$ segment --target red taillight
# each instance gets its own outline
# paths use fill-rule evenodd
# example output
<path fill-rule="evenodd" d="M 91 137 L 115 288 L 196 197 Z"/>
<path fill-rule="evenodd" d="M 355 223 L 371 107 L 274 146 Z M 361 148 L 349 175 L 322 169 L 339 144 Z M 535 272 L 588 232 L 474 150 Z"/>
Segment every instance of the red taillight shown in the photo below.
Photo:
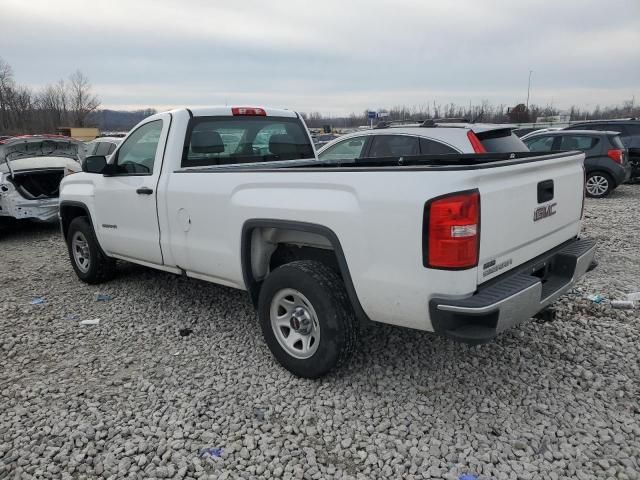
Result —
<path fill-rule="evenodd" d="M 263 108 L 249 107 L 232 107 L 232 114 L 235 116 L 266 116 L 266 112 Z"/>
<path fill-rule="evenodd" d="M 608 150 L 607 155 L 614 161 L 619 164 L 622 164 L 623 160 L 623 150 L 621 149 L 612 149 Z"/>
<path fill-rule="evenodd" d="M 479 139 L 472 130 L 467 131 L 467 136 L 470 142 L 475 153 L 487 153 L 486 150 L 483 145 Z"/>
<path fill-rule="evenodd" d="M 423 248 L 423 262 L 426 267 L 444 269 L 462 269 L 475 267 L 478 262 L 480 219 L 480 196 L 477 190 L 467 192 L 455 193 L 432 200 L 425 205 L 423 239 L 426 244 Z"/>

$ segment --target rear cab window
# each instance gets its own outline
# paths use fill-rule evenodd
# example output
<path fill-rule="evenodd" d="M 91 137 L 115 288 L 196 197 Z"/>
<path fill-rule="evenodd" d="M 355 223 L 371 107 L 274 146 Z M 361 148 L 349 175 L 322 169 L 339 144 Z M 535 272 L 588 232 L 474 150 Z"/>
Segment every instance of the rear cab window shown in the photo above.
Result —
<path fill-rule="evenodd" d="M 491 130 L 483 132 L 475 133 L 488 153 L 502 153 L 525 152 L 529 151 L 528 147 L 508 128 Z"/>
<path fill-rule="evenodd" d="M 182 167 L 210 166 L 285 160 L 306 159 L 315 159 L 315 154 L 305 128 L 299 119 L 290 117 L 262 116 L 219 116 L 217 117 L 197 117 L 192 120 L 188 132 L 182 162 Z"/>

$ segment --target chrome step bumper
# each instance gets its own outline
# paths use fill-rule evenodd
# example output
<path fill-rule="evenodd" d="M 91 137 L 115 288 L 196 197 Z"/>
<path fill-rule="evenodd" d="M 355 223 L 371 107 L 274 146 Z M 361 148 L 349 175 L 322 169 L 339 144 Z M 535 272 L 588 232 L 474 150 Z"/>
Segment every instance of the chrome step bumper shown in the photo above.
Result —
<path fill-rule="evenodd" d="M 436 332 L 467 343 L 485 343 L 495 338 L 497 334 L 531 317 L 552 303 L 573 287 L 576 283 L 590 268 L 595 256 L 596 242 L 590 239 L 575 239 L 491 281 L 485 286 L 481 286 L 475 294 L 467 298 L 454 300 L 441 298 L 435 298 L 430 301 L 430 314 L 432 323 Z"/>

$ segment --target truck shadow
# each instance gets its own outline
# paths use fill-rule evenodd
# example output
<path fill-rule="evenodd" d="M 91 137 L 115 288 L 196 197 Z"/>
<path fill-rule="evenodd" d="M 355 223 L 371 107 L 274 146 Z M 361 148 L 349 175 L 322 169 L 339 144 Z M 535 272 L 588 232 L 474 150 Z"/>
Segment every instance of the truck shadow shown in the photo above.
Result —
<path fill-rule="evenodd" d="M 35 235 L 49 236 L 60 230 L 58 222 L 38 222 L 27 220 L 11 220 L 0 217 L 0 241 L 4 240 L 19 239 L 22 237 L 32 237 Z"/>
<path fill-rule="evenodd" d="M 404 390 L 409 397 L 418 398 L 431 394 L 438 395 L 444 392 L 474 389 L 484 397 L 496 400 L 508 389 L 510 395 L 519 394 L 526 395 L 530 388 L 555 371 L 566 369 L 566 361 L 559 362 L 560 352 L 550 357 L 546 348 L 544 357 L 536 348 L 545 340 L 535 331 L 539 325 L 533 319 L 525 324 L 505 333 L 495 341 L 487 345 L 469 346 L 426 332 L 373 323 L 362 330 L 357 350 L 349 362 L 327 376 L 322 382 L 332 382 L 343 386 L 356 382 L 365 393 L 376 396 L 381 394 L 380 387 L 393 381 L 395 390 Z M 118 278 L 111 284 L 120 283 L 125 291 L 134 285 L 154 285 L 153 290 L 143 294 L 149 301 L 158 302 L 162 310 L 168 309 L 184 320 L 175 323 L 175 333 L 186 325 L 193 330 L 189 341 L 198 341 L 203 338 L 213 339 L 222 331 L 251 344 L 251 348 L 243 349 L 239 339 L 236 354 L 248 357 L 236 360 L 238 364 L 251 362 L 254 355 L 262 356 L 259 363 L 271 364 L 273 369 L 280 369 L 265 345 L 255 311 L 246 292 L 201 281 L 160 272 L 136 265 L 119 264 Z M 487 376 L 492 376 L 491 385 L 500 377 L 498 390 L 486 390 Z M 288 372 L 281 370 L 282 375 L 290 376 Z M 541 376 L 540 371 L 549 372 Z"/>
<path fill-rule="evenodd" d="M 283 395 L 293 388 L 309 393 L 321 388 L 329 397 L 342 398 L 354 397 L 359 402 L 392 405 L 398 415 L 411 411 L 411 405 L 420 405 L 424 412 L 463 429 L 464 423 L 482 417 L 486 435 L 494 435 L 505 415 L 539 420 L 547 417 L 549 398 L 553 397 L 554 411 L 559 412 L 576 397 L 588 393 L 592 397 L 597 386 L 582 379 L 583 366 L 588 360 L 579 352 L 588 347 L 605 355 L 615 355 L 603 351 L 597 339 L 575 329 L 575 316 L 570 313 L 549 324 L 532 319 L 502 334 L 494 341 L 485 345 L 469 346 L 426 332 L 373 323 L 362 330 L 357 350 L 349 361 L 323 378 L 315 381 L 296 378 L 278 364 L 264 343 L 254 308 L 246 292 L 125 263 L 119 265 L 118 276 L 104 288 L 126 302 L 120 308 L 124 311 L 152 302 L 155 317 L 128 319 L 151 325 L 157 322 L 165 326 L 161 338 L 143 337 L 139 341 L 159 344 L 168 350 L 187 345 L 201 353 L 197 364 L 212 366 L 212 375 L 232 376 L 240 383 L 260 383 L 264 377 L 283 386 Z M 582 312 L 590 322 L 598 318 L 592 312 Z M 188 338 L 182 338 L 179 331 L 189 328 Z M 553 396 L 555 390 L 565 392 L 561 397 Z M 180 364 L 188 372 L 194 367 Z M 615 400 L 610 408 L 617 409 Z"/>

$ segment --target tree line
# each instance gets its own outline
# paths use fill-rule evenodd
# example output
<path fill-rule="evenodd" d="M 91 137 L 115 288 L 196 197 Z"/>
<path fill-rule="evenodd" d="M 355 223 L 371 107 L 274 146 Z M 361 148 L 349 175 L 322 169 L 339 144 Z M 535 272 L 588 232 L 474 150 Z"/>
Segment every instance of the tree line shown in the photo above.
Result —
<path fill-rule="evenodd" d="M 12 67 L 0 57 L 0 134 L 56 133 L 56 127 L 67 126 L 82 127 L 88 125 L 90 115 L 100 107 L 100 100 L 93 92 L 88 78 L 78 69 L 66 79 L 61 79 L 56 83 L 47 85 L 39 91 L 35 91 L 16 82 Z"/>
<path fill-rule="evenodd" d="M 461 105 L 453 103 L 443 104 L 432 102 L 414 106 L 398 106 L 388 109 L 380 109 L 376 112 L 383 115 L 374 121 L 374 125 L 377 121 L 396 121 L 400 120 L 417 121 L 432 119 L 458 118 L 472 121 L 492 123 L 523 123 L 536 122 L 537 119 L 559 115 L 563 113 L 569 115 L 570 121 L 636 117 L 640 117 L 640 107 L 635 103 L 635 99 L 630 99 L 617 106 L 603 106 L 597 105 L 592 109 L 587 109 L 574 106 L 567 110 L 561 110 L 550 105 L 546 106 L 531 105 L 527 108 L 523 103 L 510 107 L 504 104 L 498 105 L 492 105 L 486 100 L 476 105 Z M 359 114 L 353 113 L 347 116 L 330 117 L 317 112 L 303 113 L 306 122 L 312 128 L 330 125 L 334 128 L 351 128 L 369 124 L 368 111 Z"/>
<path fill-rule="evenodd" d="M 103 129 L 127 130 L 147 116 L 156 113 L 154 108 L 132 112 L 122 112 L 107 110 L 99 110 L 101 100 L 93 92 L 88 78 L 78 69 L 67 78 L 35 91 L 16 82 L 13 69 L 0 57 L 0 135 L 10 135 L 34 133 L 55 133 L 58 127 L 67 126 L 76 127 L 97 126 Z M 477 105 L 441 104 L 434 101 L 412 106 L 400 106 L 377 110 L 384 115 L 383 120 L 407 120 L 412 121 L 443 118 L 460 118 L 491 123 L 520 123 L 535 122 L 537 118 L 558 115 L 561 111 L 551 105 L 545 106 L 519 104 L 513 107 L 505 105 L 493 105 L 486 100 Z M 640 117 L 640 109 L 633 98 L 618 106 L 596 106 L 592 110 L 572 106 L 568 112 L 571 120 L 584 120 L 631 117 Z M 369 124 L 367 111 L 343 116 L 329 116 L 316 112 L 302 113 L 310 127 L 321 127 L 329 124 L 334 128 L 351 128 Z"/>

